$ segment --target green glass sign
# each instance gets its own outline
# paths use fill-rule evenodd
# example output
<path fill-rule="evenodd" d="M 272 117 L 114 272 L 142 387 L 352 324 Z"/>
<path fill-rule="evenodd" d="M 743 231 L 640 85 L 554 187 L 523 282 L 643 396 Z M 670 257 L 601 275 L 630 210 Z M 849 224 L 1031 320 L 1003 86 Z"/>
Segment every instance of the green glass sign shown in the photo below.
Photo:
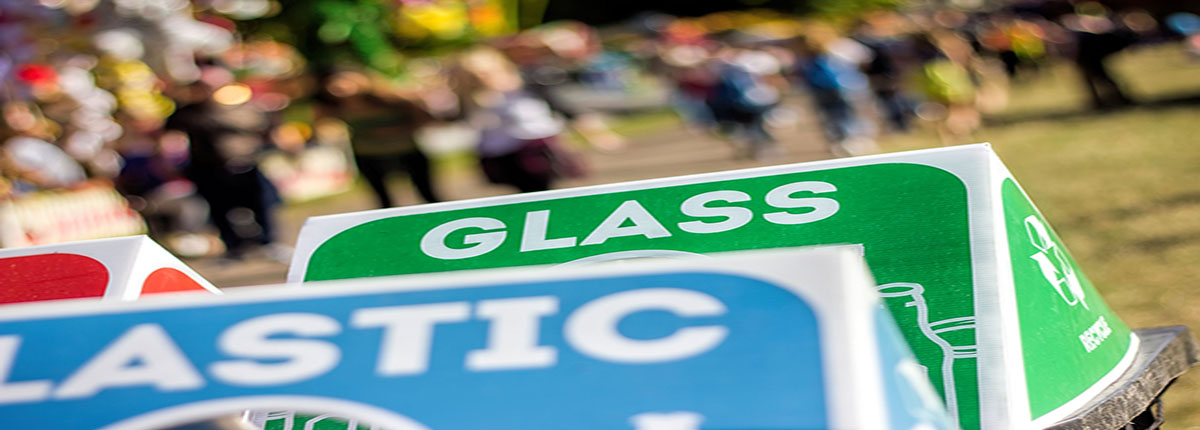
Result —
<path fill-rule="evenodd" d="M 1001 192 L 1019 315 L 1021 338 L 1030 409 L 1033 417 L 1038 418 L 1066 404 L 1094 385 L 1095 381 L 1115 378 L 1123 367 L 1117 365 L 1129 354 L 1131 342 L 1136 341 L 1131 332 L 1100 298 L 1098 293 L 1072 259 L 1061 242 L 1012 179 L 1004 179 Z"/>
<path fill-rule="evenodd" d="M 1097 353 L 1081 357 L 1097 369 L 1051 391 L 1016 392 L 1008 382 L 1040 366 L 1035 361 L 1060 357 L 1052 350 L 1033 354 L 1047 338 L 1008 335 L 1035 326 L 1044 331 L 1060 325 L 1051 315 L 1021 316 L 1020 326 L 1003 307 L 1015 291 L 1011 279 L 999 259 L 1008 255 L 1004 237 L 996 237 L 1006 223 L 999 196 L 1000 179 L 1008 174 L 986 144 L 627 183 L 311 218 L 302 232 L 288 280 L 298 282 L 530 265 L 581 264 L 636 258 L 668 258 L 724 251 L 818 245 L 856 246 L 870 265 L 881 295 L 930 379 L 964 429 L 1021 427 L 1035 419 L 1055 419 L 1115 366 L 1108 350 L 1131 351 L 1128 331 L 1114 315 L 1103 317 L 1116 336 L 1126 332 L 1124 341 L 1101 341 Z M 1047 304 L 1033 292 L 1017 289 L 1023 306 L 1037 314 Z M 1094 310 L 1104 306 L 1096 295 Z"/>

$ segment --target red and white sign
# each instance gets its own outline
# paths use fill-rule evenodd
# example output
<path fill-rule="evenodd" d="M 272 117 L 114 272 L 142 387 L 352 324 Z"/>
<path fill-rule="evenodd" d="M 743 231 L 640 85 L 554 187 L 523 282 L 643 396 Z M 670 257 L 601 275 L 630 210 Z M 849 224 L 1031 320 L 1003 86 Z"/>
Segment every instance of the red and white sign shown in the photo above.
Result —
<path fill-rule="evenodd" d="M 142 295 L 182 291 L 204 290 L 220 295 L 219 290 L 158 244 L 144 235 L 17 248 L 0 249 L 0 304 L 75 298 L 102 298 L 106 300 L 133 300 Z"/>

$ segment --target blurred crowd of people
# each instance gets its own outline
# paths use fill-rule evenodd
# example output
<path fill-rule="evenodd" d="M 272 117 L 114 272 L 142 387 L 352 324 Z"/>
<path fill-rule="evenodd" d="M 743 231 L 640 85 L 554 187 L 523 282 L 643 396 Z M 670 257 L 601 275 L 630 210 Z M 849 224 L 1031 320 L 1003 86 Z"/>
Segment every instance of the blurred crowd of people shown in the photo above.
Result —
<path fill-rule="evenodd" d="M 287 197 L 351 181 L 355 170 L 371 188 L 380 207 L 395 207 L 388 176 L 403 173 L 425 203 L 444 200 L 421 131 L 443 124 L 463 124 L 473 131 L 471 144 L 486 180 L 523 193 L 551 189 L 557 179 L 585 175 L 586 167 L 560 137 L 569 133 L 595 151 L 621 151 L 624 139 L 610 130 L 599 110 L 564 97 L 564 87 L 582 87 L 594 93 L 620 93 L 633 98 L 649 86 L 667 87 L 670 105 L 695 131 L 723 136 L 745 157 L 768 159 L 779 153 L 771 125 L 797 113 L 787 100 L 807 100 L 835 157 L 873 152 L 878 133 L 908 130 L 921 120 L 934 126 L 945 144 L 967 142 L 985 114 L 1005 106 L 1009 81 L 1037 73 L 1053 57 L 1073 60 L 1096 108 L 1105 109 L 1133 103 L 1130 96 L 1107 68 L 1104 59 L 1140 40 L 1186 36 L 1197 52 L 1200 16 L 1179 13 L 1164 20 L 1142 10 L 1112 11 L 1095 2 L 1076 3 L 1064 10 L 1042 6 L 973 12 L 950 10 L 923 12 L 877 11 L 842 24 L 770 13 L 744 23 L 738 20 L 757 15 L 728 13 L 694 19 L 648 14 L 615 31 L 602 31 L 574 22 L 554 23 L 439 56 L 410 61 L 399 79 L 363 65 L 343 64 L 328 70 L 308 70 L 296 50 L 272 40 L 242 40 L 233 21 L 215 16 L 198 17 L 188 2 L 127 1 L 76 13 L 69 2 L 51 6 L 0 1 L 0 48 L 0 82 L 4 84 L 0 192 L 8 202 L 30 193 L 102 185 L 121 191 L 156 236 L 187 233 L 174 249 L 184 255 L 222 252 L 231 259 L 257 248 L 282 261 L 288 250 L 276 243 L 271 213 Z M 81 30 L 77 41 L 45 39 L 49 21 Z M 97 25 L 98 13 L 118 16 L 113 25 Z M 62 44 L 41 54 L 29 42 Z M 220 241 L 200 239 L 211 225 Z M 301 156 L 320 149 L 322 157 Z M 308 168 L 309 179 L 295 173 Z"/>
<path fill-rule="evenodd" d="M 1064 9 L 1047 4 L 971 12 L 950 9 L 927 12 L 876 11 L 840 27 L 821 20 L 802 20 L 775 35 L 751 35 L 740 29 L 716 33 L 702 31 L 703 22 L 695 19 L 664 19 L 656 25 L 659 34 L 655 62 L 674 83 L 673 107 L 696 128 L 721 132 L 744 146 L 749 157 L 772 153 L 771 137 L 763 127 L 787 93 L 807 95 L 835 157 L 874 151 L 874 138 L 881 132 L 908 131 L 917 119 L 935 127 L 944 144 L 966 143 L 981 124 L 981 115 L 1000 111 L 1006 106 L 1010 81 L 1029 78 L 1057 58 L 1074 62 L 1094 108 L 1105 109 L 1132 104 L 1130 96 L 1106 65 L 1107 58 L 1136 43 L 1195 36 L 1190 13 L 1177 13 L 1162 22 L 1144 10 L 1113 11 L 1096 2 L 1081 2 Z"/>

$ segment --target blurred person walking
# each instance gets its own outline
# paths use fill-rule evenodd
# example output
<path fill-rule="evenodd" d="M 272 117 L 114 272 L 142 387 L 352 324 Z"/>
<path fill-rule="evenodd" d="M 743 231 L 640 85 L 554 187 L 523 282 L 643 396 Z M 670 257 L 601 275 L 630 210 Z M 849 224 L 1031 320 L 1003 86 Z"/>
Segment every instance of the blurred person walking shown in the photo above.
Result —
<path fill-rule="evenodd" d="M 386 184 L 387 175 L 397 170 L 407 173 L 412 184 L 425 202 L 432 203 L 441 201 L 434 188 L 430 161 L 417 144 L 415 136 L 419 129 L 434 119 L 417 101 L 394 95 L 386 98 L 375 90 L 367 76 L 356 72 L 342 72 L 332 76 L 326 86 L 326 91 L 334 97 L 332 113 L 346 124 L 351 134 L 351 145 L 358 168 L 376 196 L 380 208 L 386 208 L 394 206 Z"/>
<path fill-rule="evenodd" d="M 1095 109 L 1105 109 L 1133 104 L 1131 99 L 1122 91 L 1121 86 L 1111 75 L 1104 64 L 1108 58 L 1136 42 L 1137 35 L 1132 31 L 1120 27 L 1105 15 L 1072 14 L 1062 17 L 1063 25 L 1075 36 L 1076 48 L 1075 62 L 1082 74 L 1083 79 Z"/>
<path fill-rule="evenodd" d="M 748 158 L 765 159 L 778 152 L 778 148 L 774 145 L 775 139 L 766 128 L 766 115 L 782 101 L 781 89 L 786 86 L 786 80 L 780 75 L 782 64 L 769 53 L 753 49 L 729 48 L 717 55 L 722 59 L 717 69 L 715 82 L 709 94 L 707 104 L 721 131 L 731 136 L 734 142 L 743 148 L 742 155 Z"/>
<path fill-rule="evenodd" d="M 978 81 L 973 71 L 979 60 L 970 43 L 954 30 L 936 29 L 917 35 L 917 50 L 922 62 L 919 78 L 920 86 L 927 102 L 918 107 L 918 116 L 936 122 L 939 136 L 944 145 L 965 143 L 973 132 L 981 125 L 981 116 L 976 104 Z"/>
<path fill-rule="evenodd" d="M 570 69 L 578 70 L 579 79 L 594 91 L 625 91 L 627 82 L 625 78 L 629 65 L 624 55 L 601 50 L 589 27 L 576 23 L 553 28 L 539 37 L 537 32 L 516 37 L 500 48 L 504 56 L 514 64 L 523 83 L 522 89 L 527 94 L 544 102 L 553 113 L 565 119 L 564 127 L 569 130 L 584 143 L 600 151 L 613 152 L 621 150 L 626 144 L 625 139 L 612 131 L 600 113 L 580 108 L 561 95 L 560 91 L 570 84 Z"/>
<path fill-rule="evenodd" d="M 563 121 L 553 115 L 550 105 L 528 92 L 516 66 L 495 49 L 480 47 L 461 54 L 456 63 L 456 88 L 461 100 L 460 105 L 470 124 L 481 132 L 477 148 L 482 170 L 490 182 L 516 187 L 521 192 L 543 191 L 551 188 L 554 180 L 566 176 L 582 175 L 581 165 L 572 156 L 559 147 L 557 138 L 564 129 Z"/>
<path fill-rule="evenodd" d="M 864 97 L 868 89 L 868 79 L 860 70 L 860 65 L 871 62 L 872 54 L 867 47 L 853 40 L 838 36 L 832 28 L 816 27 L 799 40 L 801 62 L 799 73 L 810 91 L 828 141 L 831 154 L 838 157 L 857 155 L 875 151 L 877 147 L 873 139 L 875 127 L 861 115 L 857 101 Z"/>
<path fill-rule="evenodd" d="M 146 222 L 149 234 L 176 254 L 188 257 L 205 256 L 218 252 L 221 246 L 217 237 L 206 234 L 203 229 L 209 222 L 209 209 L 205 200 L 196 193 L 196 186 L 182 176 L 179 168 L 187 163 L 186 148 L 180 145 L 162 145 L 164 139 L 159 139 L 162 122 L 155 120 L 139 120 L 127 115 L 117 115 L 124 132 L 116 142 L 116 148 L 123 161 L 120 171 L 114 179 L 115 188 L 129 201 L 131 207 L 139 212 Z"/>
<path fill-rule="evenodd" d="M 904 88 L 904 84 L 915 60 L 915 55 L 910 41 L 901 36 L 898 22 L 903 19 L 895 12 L 878 12 L 867 17 L 855 30 L 852 39 L 871 51 L 869 58 L 862 66 L 862 71 L 867 77 L 870 88 L 887 123 L 893 131 L 904 132 L 909 130 L 914 102 Z"/>
<path fill-rule="evenodd" d="M 267 143 L 272 123 L 266 113 L 247 103 L 249 88 L 232 83 L 232 74 L 221 68 L 210 66 L 204 68 L 201 80 L 182 88 L 179 100 L 182 104 L 167 120 L 164 127 L 168 133 L 164 138 L 170 140 L 186 137 L 189 158 L 183 169 L 183 175 L 196 186 L 196 191 L 209 204 L 210 222 L 214 224 L 226 249 L 225 258 L 240 259 L 252 245 L 264 246 L 269 256 L 278 260 L 286 259 L 287 248 L 275 243 L 271 210 L 280 202 L 277 191 L 258 168 L 258 156 Z"/>
<path fill-rule="evenodd" d="M 1046 49 L 1043 29 L 1035 23 L 1007 13 L 997 13 L 985 18 L 975 31 L 982 51 L 990 51 L 1003 65 L 1003 70 L 1009 79 L 1016 79 L 1023 70 L 1036 71 L 1046 54 Z"/>
<path fill-rule="evenodd" d="M 714 115 L 707 102 L 715 87 L 716 77 L 707 51 L 703 46 L 679 44 L 663 48 L 662 58 L 667 74 L 673 85 L 670 101 L 674 110 L 692 130 L 700 132 L 710 131 L 715 124 Z"/>

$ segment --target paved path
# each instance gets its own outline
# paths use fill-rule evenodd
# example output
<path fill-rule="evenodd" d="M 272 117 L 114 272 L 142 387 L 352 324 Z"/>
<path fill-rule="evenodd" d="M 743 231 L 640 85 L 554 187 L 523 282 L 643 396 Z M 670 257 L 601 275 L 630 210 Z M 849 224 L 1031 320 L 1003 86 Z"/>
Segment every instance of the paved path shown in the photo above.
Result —
<path fill-rule="evenodd" d="M 756 160 L 736 157 L 737 150 L 726 140 L 704 133 L 693 132 L 681 127 L 672 127 L 632 138 L 623 150 L 609 153 L 590 151 L 581 153 L 590 173 L 585 177 L 562 182 L 561 188 L 711 172 L 830 158 L 830 154 L 815 122 L 801 99 L 788 101 L 788 106 L 796 115 L 795 124 L 772 130 L 778 140 L 779 153 L 768 160 Z M 251 254 L 246 260 L 231 263 L 213 259 L 190 260 L 189 264 L 219 287 L 282 283 L 285 279 L 287 264 L 270 260 L 263 255 Z M 279 236 L 284 243 L 293 244 L 305 219 L 314 216 L 374 209 L 373 196 L 363 188 L 315 202 L 291 206 L 278 211 Z M 478 172 L 473 170 L 451 175 L 440 175 L 438 186 L 445 198 L 455 200 L 497 195 L 509 193 L 510 189 L 487 183 Z M 414 203 L 420 201 L 408 186 L 396 186 L 394 190 L 398 203 Z"/>

